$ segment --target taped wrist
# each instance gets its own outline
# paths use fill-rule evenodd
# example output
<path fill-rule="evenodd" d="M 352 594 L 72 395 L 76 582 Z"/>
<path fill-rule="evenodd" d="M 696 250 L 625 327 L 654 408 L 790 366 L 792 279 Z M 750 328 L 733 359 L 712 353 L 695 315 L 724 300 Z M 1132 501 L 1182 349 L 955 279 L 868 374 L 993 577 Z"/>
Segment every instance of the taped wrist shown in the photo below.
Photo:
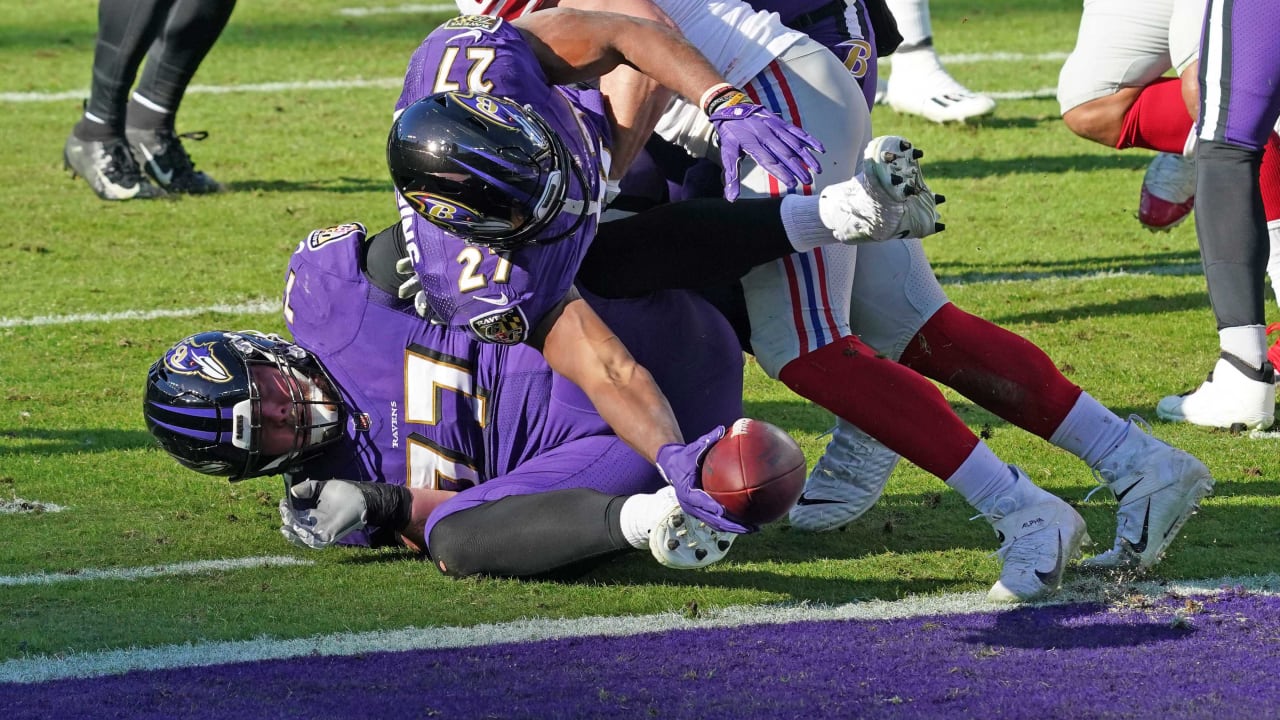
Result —
<path fill-rule="evenodd" d="M 364 482 L 355 483 L 362 494 L 366 505 L 365 520 L 367 524 L 398 531 L 408 526 L 411 520 L 413 499 L 410 490 L 406 487 L 384 483 Z"/>

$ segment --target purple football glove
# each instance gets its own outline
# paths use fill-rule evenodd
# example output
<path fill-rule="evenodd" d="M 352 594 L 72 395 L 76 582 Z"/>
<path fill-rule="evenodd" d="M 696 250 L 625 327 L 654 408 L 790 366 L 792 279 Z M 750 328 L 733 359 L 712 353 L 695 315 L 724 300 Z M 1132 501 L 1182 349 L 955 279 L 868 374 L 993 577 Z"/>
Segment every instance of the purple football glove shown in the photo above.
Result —
<path fill-rule="evenodd" d="M 817 139 L 741 95 L 741 100 L 732 100 L 719 105 L 710 113 L 709 119 L 720 138 L 722 165 L 724 169 L 724 197 L 731 202 L 739 196 L 739 166 L 740 154 L 746 154 L 789 189 L 813 182 L 814 174 L 822 171 L 814 151 L 824 152 L 825 148 Z"/>
<path fill-rule="evenodd" d="M 704 522 L 713 529 L 724 532 L 743 534 L 756 531 L 757 527 L 740 524 L 727 518 L 725 508 L 700 488 L 700 475 L 702 460 L 711 447 L 725 435 L 724 426 L 718 426 L 710 432 L 687 445 L 675 443 L 662 446 L 657 455 L 657 465 L 664 478 L 675 488 L 677 499 L 683 510 L 689 515 Z"/>

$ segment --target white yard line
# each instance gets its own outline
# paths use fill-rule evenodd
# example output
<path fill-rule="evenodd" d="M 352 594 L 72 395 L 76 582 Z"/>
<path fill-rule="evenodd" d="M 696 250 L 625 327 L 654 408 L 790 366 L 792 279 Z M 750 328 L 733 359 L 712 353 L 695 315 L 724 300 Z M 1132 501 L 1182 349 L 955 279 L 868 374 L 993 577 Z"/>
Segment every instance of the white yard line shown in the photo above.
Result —
<path fill-rule="evenodd" d="M 365 89 L 399 89 L 403 83 L 403 77 L 380 78 L 355 78 L 332 80 L 289 81 L 227 85 L 191 85 L 186 92 L 190 94 L 269 93 L 305 90 Z M 995 52 L 991 53 L 944 55 L 940 57 L 944 64 L 954 65 L 996 62 L 1061 61 L 1068 55 L 1064 52 L 1051 52 L 1036 54 Z M 78 101 L 88 96 L 88 88 L 64 91 L 0 92 L 0 103 L 28 103 Z M 397 13 L 425 13 L 442 12 L 452 9 L 453 5 L 402 5 L 391 7 L 359 8 L 340 8 L 339 14 L 357 16 Z M 1018 99 L 1052 98 L 1056 96 L 1056 88 L 993 92 L 986 93 L 994 98 L 1011 100 Z"/>
<path fill-rule="evenodd" d="M 0 329 L 15 327 L 32 327 L 79 323 L 91 324 L 95 323 L 187 317 L 209 313 L 217 313 L 238 315 L 276 313 L 280 311 L 280 300 L 257 299 L 234 304 L 218 304 L 199 307 L 162 310 L 128 310 L 104 313 L 80 313 L 64 315 L 38 316 L 23 318 L 0 317 Z"/>
<path fill-rule="evenodd" d="M 196 643 L 15 659 L 0 663 L 0 682 L 33 683 L 59 679 L 113 675 L 136 670 L 159 670 L 319 655 L 342 656 L 374 652 L 443 649 L 588 636 L 624 636 L 661 631 L 715 628 L 808 621 L 883 620 L 932 615 L 946 615 L 1009 611 L 1009 606 L 994 606 L 985 600 L 985 592 L 967 593 L 837 605 L 749 606 L 712 610 L 693 620 L 673 612 L 648 616 L 594 617 L 575 619 L 531 619 L 466 627 L 418 627 L 358 633 L 344 633 L 283 640 L 264 638 L 238 642 Z M 1126 587 L 1130 594 L 1163 595 L 1211 594 L 1230 587 L 1266 594 L 1278 594 L 1280 576 L 1274 575 L 1233 577 L 1200 581 L 1152 582 L 1135 583 Z M 1101 596 L 1099 581 L 1085 579 L 1068 585 L 1054 604 L 1100 600 Z"/>
<path fill-rule="evenodd" d="M 311 561 L 288 556 L 264 556 L 259 557 L 183 562 L 132 568 L 83 569 L 57 573 L 39 573 L 11 576 L 0 576 L 0 587 L 40 585 L 79 581 L 116 580 L 130 581 L 158 577 L 228 571 L 262 567 L 305 566 L 315 564 Z"/>
<path fill-rule="evenodd" d="M 335 14 L 351 17 L 362 17 L 375 15 L 396 14 L 457 13 L 457 5 L 451 3 L 447 4 L 433 4 L 429 5 L 415 4 L 404 4 L 396 6 L 352 7 L 338 9 Z"/>
<path fill-rule="evenodd" d="M 68 324 L 86 324 L 167 318 L 188 317 L 208 313 L 241 314 L 269 314 L 279 312 L 279 300 L 256 299 L 234 304 L 221 304 L 198 307 L 161 310 L 129 310 L 101 313 L 83 313 L 26 317 L 0 317 L 0 328 L 21 328 Z M 1101 280 L 1129 277 L 1160 277 L 1197 275 L 1203 273 L 1199 265 L 1165 265 L 1145 268 L 1141 270 L 1092 271 L 1076 273 L 1025 272 L 1009 273 L 970 273 L 940 278 L 940 283 L 945 286 L 995 284 L 1025 282 L 1065 281 L 1069 282 Z"/>

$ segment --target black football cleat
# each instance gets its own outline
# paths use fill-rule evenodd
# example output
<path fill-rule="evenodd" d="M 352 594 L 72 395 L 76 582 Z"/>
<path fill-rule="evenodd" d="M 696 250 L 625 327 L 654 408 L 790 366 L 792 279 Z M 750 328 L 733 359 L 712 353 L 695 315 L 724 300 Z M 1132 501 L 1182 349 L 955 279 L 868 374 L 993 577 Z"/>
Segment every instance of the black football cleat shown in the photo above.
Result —
<path fill-rule="evenodd" d="M 159 186 L 172 193 L 193 194 L 207 194 L 219 192 L 223 189 L 219 183 L 205 173 L 195 169 L 194 164 L 182 143 L 182 139 L 204 140 L 208 133 L 201 131 L 178 135 L 168 128 L 148 129 L 126 128 L 126 134 L 129 145 L 138 163 Z"/>

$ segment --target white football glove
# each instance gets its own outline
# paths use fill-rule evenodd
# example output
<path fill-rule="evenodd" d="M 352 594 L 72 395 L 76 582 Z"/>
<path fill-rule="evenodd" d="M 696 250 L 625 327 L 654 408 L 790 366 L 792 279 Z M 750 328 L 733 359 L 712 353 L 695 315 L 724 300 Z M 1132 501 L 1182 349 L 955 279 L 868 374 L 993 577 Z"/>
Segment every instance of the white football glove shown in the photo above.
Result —
<path fill-rule="evenodd" d="M 364 495 L 354 483 L 341 480 L 316 481 L 308 480 L 291 486 L 278 506 L 282 522 L 281 534 L 296 546 L 323 549 L 335 543 L 352 532 L 362 529 L 366 526 L 367 505 Z"/>

